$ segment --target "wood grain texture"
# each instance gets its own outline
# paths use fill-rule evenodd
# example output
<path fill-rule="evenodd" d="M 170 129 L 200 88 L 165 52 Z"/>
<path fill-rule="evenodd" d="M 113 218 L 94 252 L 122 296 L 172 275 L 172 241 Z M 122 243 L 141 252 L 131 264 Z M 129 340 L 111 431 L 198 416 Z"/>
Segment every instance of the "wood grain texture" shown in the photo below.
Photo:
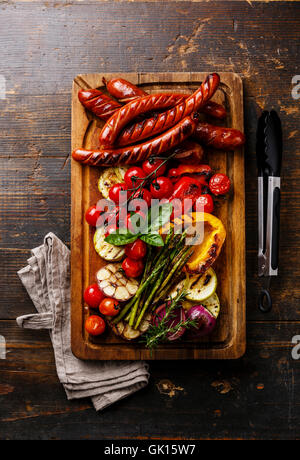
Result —
<path fill-rule="evenodd" d="M 240 358 L 245 350 L 245 228 L 244 153 L 242 149 L 237 149 L 233 152 L 210 152 L 206 161 L 216 171 L 222 171 L 232 178 L 234 189 L 232 196 L 217 209 L 217 215 L 222 221 L 226 229 L 227 235 L 221 256 L 215 265 L 218 277 L 218 292 L 222 307 L 216 330 L 208 339 L 194 342 L 183 341 L 161 345 L 151 352 L 138 341 L 125 341 L 109 330 L 101 337 L 91 339 L 84 329 L 84 324 L 89 314 L 88 308 L 83 308 L 83 292 L 88 285 L 95 282 L 95 273 L 107 263 L 97 255 L 93 243 L 94 229 L 90 228 L 83 217 L 86 210 L 101 198 L 97 185 L 98 179 L 103 168 L 83 166 L 72 159 L 71 164 L 72 179 L 71 210 L 72 215 L 71 230 L 71 292 L 72 324 L 72 349 L 74 354 L 81 359 L 149 359 L 231 359 Z M 141 86 L 147 93 L 164 92 L 169 91 L 193 93 L 206 77 L 206 73 L 181 73 L 88 74 L 77 76 L 74 80 L 72 95 L 72 149 L 80 147 L 91 149 L 97 149 L 100 130 L 104 123 L 99 122 L 95 125 L 91 116 L 84 109 L 78 99 L 78 91 L 82 88 L 98 88 L 103 91 L 102 76 L 107 80 L 118 77 L 126 79 Z M 243 91 L 241 78 L 235 73 L 220 73 L 221 84 L 213 100 L 224 103 L 228 112 L 227 125 L 243 131 Z"/>
<path fill-rule="evenodd" d="M 6 81 L 5 99 L 0 98 L 0 145 L 1 169 L 9 162 L 9 177 L 0 176 L 6 183 L 5 193 L 0 192 L 1 224 L 0 257 L 1 265 L 0 288 L 0 318 L 0 333 L 8 339 L 8 360 L 0 360 L 0 384 L 15 387 L 13 392 L 0 391 L 0 439 L 33 439 L 103 439 L 127 437 L 281 439 L 298 439 L 300 418 L 299 395 L 299 362 L 291 358 L 291 338 L 300 333 L 300 277 L 299 262 L 300 242 L 299 151 L 299 101 L 291 98 L 292 76 L 300 74 L 299 60 L 300 2 L 154 2 L 46 1 L 11 1 L 0 3 L 0 38 L 2 54 L 0 74 Z M 196 366 L 193 361 L 171 362 L 152 362 L 150 368 L 152 379 L 146 389 L 99 414 L 95 413 L 88 401 L 68 402 L 55 374 L 53 355 L 47 333 L 18 330 L 14 320 L 17 315 L 33 312 L 34 308 L 16 276 L 16 271 L 26 264 L 30 248 L 41 244 L 43 236 L 51 229 L 66 242 L 70 241 L 70 166 L 67 161 L 64 170 L 60 171 L 70 152 L 70 117 L 71 97 L 69 89 L 75 76 L 80 73 L 119 72 L 212 71 L 238 72 L 243 77 L 246 144 L 245 153 L 246 197 L 247 295 L 247 352 L 243 359 L 235 362 L 203 361 Z M 272 286 L 273 310 L 267 317 L 257 310 L 257 294 L 260 284 L 257 275 L 257 250 L 255 132 L 257 119 L 262 109 L 272 107 L 280 111 L 284 131 L 284 162 L 282 174 L 282 192 L 280 258 L 280 276 Z M 183 389 L 172 398 L 159 392 L 157 384 L 166 378 Z M 48 214 L 43 208 L 40 198 L 46 199 L 50 190 L 58 194 L 49 203 Z M 43 163 L 43 178 L 38 170 L 31 181 L 29 177 L 36 159 Z M 234 389 L 222 394 L 221 385 L 211 386 L 212 382 L 228 382 Z M 39 186 L 40 196 L 37 200 L 34 184 Z M 55 219 L 56 211 L 62 218 L 58 224 Z M 18 189 L 18 200 L 14 195 L 14 188 Z M 56 176 L 55 160 L 59 161 Z M 19 232 L 18 225 L 27 230 Z"/>
<path fill-rule="evenodd" d="M 50 349 L 47 333 L 37 331 L 33 334 L 27 331 L 27 343 L 24 351 L 24 333 L 9 321 L 0 323 L 0 333 L 5 327 L 8 344 L 8 359 L 1 364 L 0 377 L 1 385 L 5 387 L 6 394 L 0 394 L 1 409 L 0 414 L 1 439 L 104 439 L 111 439 L 113 429 L 115 438 L 219 439 L 223 438 L 288 439 L 298 438 L 298 428 L 300 421 L 299 364 L 290 358 L 291 348 L 290 337 L 299 332 L 299 323 L 289 322 L 248 323 L 248 344 L 246 353 L 242 361 L 204 361 L 195 366 L 195 362 L 189 360 L 180 362 L 180 373 L 177 362 L 151 362 L 151 380 L 149 386 L 131 397 L 122 401 L 99 414 L 94 411 L 87 400 L 67 402 L 63 389 L 57 380 L 53 355 Z M 174 396 L 161 390 L 161 383 L 166 380 L 176 388 Z M 270 429 L 269 417 L 273 417 Z"/>

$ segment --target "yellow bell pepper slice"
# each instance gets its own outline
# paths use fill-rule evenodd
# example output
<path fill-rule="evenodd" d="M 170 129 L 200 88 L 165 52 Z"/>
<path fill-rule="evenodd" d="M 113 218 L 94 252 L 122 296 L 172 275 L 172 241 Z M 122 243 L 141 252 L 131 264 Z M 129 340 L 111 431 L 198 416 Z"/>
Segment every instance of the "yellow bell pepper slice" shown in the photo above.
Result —
<path fill-rule="evenodd" d="M 186 271 L 191 274 L 203 274 L 215 261 L 219 255 L 226 236 L 226 231 L 222 221 L 212 214 L 199 212 L 192 213 L 193 222 L 204 222 L 204 234 L 199 235 L 199 242 L 193 243 L 194 251 L 191 257 L 185 267 Z"/>

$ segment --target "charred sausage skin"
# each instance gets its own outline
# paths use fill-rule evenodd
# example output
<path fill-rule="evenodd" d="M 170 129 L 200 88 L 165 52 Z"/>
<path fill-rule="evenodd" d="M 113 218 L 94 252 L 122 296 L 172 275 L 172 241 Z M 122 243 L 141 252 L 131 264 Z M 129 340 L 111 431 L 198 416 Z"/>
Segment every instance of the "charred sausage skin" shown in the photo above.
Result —
<path fill-rule="evenodd" d="M 79 101 L 83 104 L 83 106 L 92 112 L 96 115 L 101 119 L 105 121 L 109 119 L 121 106 L 119 103 L 102 92 L 96 89 L 91 89 L 87 90 L 81 89 L 78 94 Z"/>
<path fill-rule="evenodd" d="M 206 145 L 212 147 L 216 149 L 228 150 L 236 148 L 242 146 L 245 142 L 245 138 L 244 134 L 240 131 L 235 129 L 215 126 L 208 123 L 199 123 L 197 127 L 194 135 L 197 140 Z"/>
<path fill-rule="evenodd" d="M 154 136 L 171 127 L 187 116 L 202 109 L 204 105 L 213 95 L 217 89 L 220 81 L 219 75 L 215 73 L 209 75 L 196 91 L 182 102 L 162 113 L 159 113 L 149 119 L 142 120 L 135 123 L 121 133 L 117 141 L 118 146 L 124 146 Z M 136 116 L 131 117 L 130 121 L 129 117 L 123 119 L 123 125 L 120 130 L 121 122 L 117 118 L 119 113 L 122 117 L 122 108 L 106 123 L 100 136 L 100 142 L 106 143 L 108 141 L 113 143 L 124 126 L 132 120 Z M 127 112 L 130 111 L 130 105 L 135 103 L 135 101 L 125 106 Z M 136 101 L 145 101 L 147 96 Z M 110 134 L 108 130 L 104 131 L 106 126 L 110 128 Z M 155 106 L 151 109 L 155 110 Z"/>
<path fill-rule="evenodd" d="M 193 114 L 193 116 L 186 117 L 175 126 L 155 138 L 140 144 L 123 148 L 115 149 L 105 149 L 97 151 L 81 149 L 74 150 L 72 154 L 73 159 L 87 165 L 96 166 L 108 166 L 120 164 L 134 164 L 145 160 L 152 156 L 158 156 L 167 151 L 175 147 L 189 137 L 195 132 L 198 122 L 198 114 Z"/>

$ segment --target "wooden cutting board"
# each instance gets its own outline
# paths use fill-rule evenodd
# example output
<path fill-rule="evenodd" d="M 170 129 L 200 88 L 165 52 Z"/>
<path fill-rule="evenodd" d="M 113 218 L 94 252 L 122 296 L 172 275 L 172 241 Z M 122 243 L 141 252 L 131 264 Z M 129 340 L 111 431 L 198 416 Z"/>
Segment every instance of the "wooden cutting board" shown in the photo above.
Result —
<path fill-rule="evenodd" d="M 216 171 L 225 173 L 232 179 L 233 185 L 232 195 L 227 199 L 221 199 L 216 207 L 216 214 L 223 222 L 227 231 L 227 237 L 219 257 L 214 266 L 218 276 L 218 286 L 217 290 L 221 303 L 221 311 L 216 328 L 211 336 L 194 342 L 178 341 L 162 345 L 151 353 L 138 341 L 128 342 L 116 336 L 109 328 L 104 335 L 91 339 L 84 329 L 84 323 L 89 313 L 88 307 L 84 306 L 83 295 L 85 287 L 94 282 L 97 270 L 105 263 L 94 250 L 93 241 L 94 230 L 89 227 L 84 218 L 85 209 L 97 202 L 101 197 L 97 187 L 97 183 L 101 169 L 81 165 L 72 159 L 71 176 L 71 199 L 72 203 L 71 228 L 71 293 L 72 315 L 72 351 L 80 359 L 106 360 L 175 359 L 233 359 L 242 356 L 246 347 L 245 320 L 245 202 L 244 179 L 244 158 L 243 149 L 238 149 L 233 152 L 209 152 L 204 162 L 209 164 Z M 173 92 L 192 93 L 206 77 L 207 73 L 181 72 L 175 73 L 88 74 L 76 76 L 73 84 L 72 101 L 72 150 L 79 147 L 90 148 L 97 148 L 99 131 L 103 123 L 83 108 L 78 99 L 78 91 L 82 88 L 97 88 L 103 91 L 102 76 L 108 80 L 115 77 L 122 77 L 141 86 L 149 93 L 166 91 Z M 243 95 L 242 80 L 236 73 L 220 73 L 221 84 L 213 100 L 224 103 L 228 114 L 224 125 L 243 131 Z"/>

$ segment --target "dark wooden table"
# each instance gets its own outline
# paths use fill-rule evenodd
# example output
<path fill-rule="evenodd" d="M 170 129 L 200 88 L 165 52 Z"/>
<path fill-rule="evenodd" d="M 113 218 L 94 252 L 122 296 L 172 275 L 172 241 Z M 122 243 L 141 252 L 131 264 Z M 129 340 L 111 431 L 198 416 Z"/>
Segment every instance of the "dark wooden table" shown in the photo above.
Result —
<path fill-rule="evenodd" d="M 300 362 L 291 357 L 293 335 L 300 335 L 300 316 L 299 121 L 299 102 L 291 97 L 293 75 L 300 75 L 299 62 L 300 4 L 295 2 L 195 2 L 109 3 L 97 1 L 39 2 L 0 1 L 0 36 L 1 52 L 0 73 L 1 277 L 0 333 L 7 340 L 7 360 L 0 360 L 0 439 L 170 438 L 243 438 L 299 439 L 300 409 Z M 45 234 L 51 230 L 66 242 L 70 240 L 70 93 L 72 79 L 79 73 L 121 71 L 236 71 L 243 77 L 245 94 L 246 171 L 247 287 L 247 352 L 243 359 L 230 362 L 151 362 L 151 381 L 146 389 L 97 415 L 88 400 L 68 402 L 57 377 L 48 333 L 19 330 L 15 322 L 16 316 L 35 311 L 15 272 L 26 264 L 30 248 L 40 244 Z M 261 109 L 272 107 L 280 111 L 284 130 L 284 165 L 282 175 L 282 191 L 280 276 L 273 284 L 274 309 L 267 316 L 259 312 L 255 303 L 260 283 L 256 274 L 257 226 L 255 144 L 256 121 Z"/>

